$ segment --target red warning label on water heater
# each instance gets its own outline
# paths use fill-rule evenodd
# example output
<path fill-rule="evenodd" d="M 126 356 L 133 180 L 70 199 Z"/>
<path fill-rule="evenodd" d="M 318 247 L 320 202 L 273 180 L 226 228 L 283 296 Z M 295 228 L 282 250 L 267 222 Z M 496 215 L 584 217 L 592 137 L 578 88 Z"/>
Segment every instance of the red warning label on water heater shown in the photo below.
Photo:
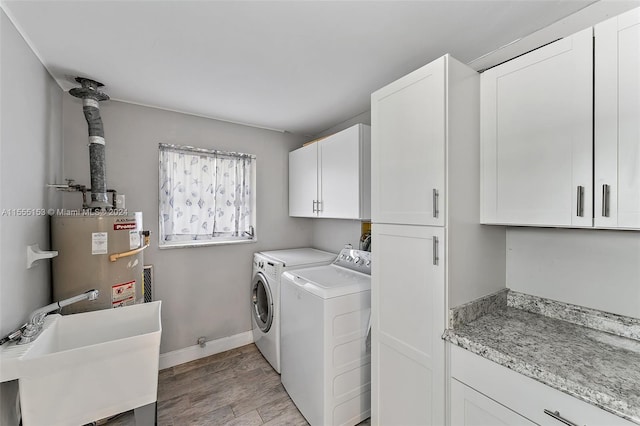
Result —
<path fill-rule="evenodd" d="M 136 222 L 129 222 L 125 223 L 116 223 L 113 225 L 113 229 L 117 231 L 118 230 L 134 230 L 138 227 L 137 226 Z"/>
<path fill-rule="evenodd" d="M 126 306 L 135 302 L 135 285 L 136 281 L 134 280 L 125 283 L 117 284 L 112 286 L 112 293 L 111 297 L 112 301 L 112 307 Z"/>

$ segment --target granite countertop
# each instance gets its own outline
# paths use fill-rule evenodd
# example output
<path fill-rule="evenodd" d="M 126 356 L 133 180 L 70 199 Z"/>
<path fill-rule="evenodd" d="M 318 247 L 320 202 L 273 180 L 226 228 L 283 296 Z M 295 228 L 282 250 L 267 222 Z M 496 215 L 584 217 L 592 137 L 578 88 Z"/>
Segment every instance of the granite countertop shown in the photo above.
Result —
<path fill-rule="evenodd" d="M 461 310 L 453 310 L 450 314 L 454 328 L 446 331 L 443 337 L 452 343 L 497 363 L 640 425 L 640 339 L 640 320 L 605 313 L 513 292 L 501 292 L 496 298 L 484 300 L 484 304 L 463 306 Z"/>

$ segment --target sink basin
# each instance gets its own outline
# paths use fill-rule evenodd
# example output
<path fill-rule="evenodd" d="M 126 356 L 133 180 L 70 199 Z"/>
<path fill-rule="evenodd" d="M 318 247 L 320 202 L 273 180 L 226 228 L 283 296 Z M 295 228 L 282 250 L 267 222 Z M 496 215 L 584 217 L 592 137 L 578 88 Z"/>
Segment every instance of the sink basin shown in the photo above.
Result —
<path fill-rule="evenodd" d="M 124 307 L 62 316 L 56 314 L 51 323 L 31 345 L 19 362 L 19 387 L 23 424 L 27 426 L 84 424 L 152 403 L 157 400 L 157 385 L 161 323 L 160 317 L 161 301 Z"/>

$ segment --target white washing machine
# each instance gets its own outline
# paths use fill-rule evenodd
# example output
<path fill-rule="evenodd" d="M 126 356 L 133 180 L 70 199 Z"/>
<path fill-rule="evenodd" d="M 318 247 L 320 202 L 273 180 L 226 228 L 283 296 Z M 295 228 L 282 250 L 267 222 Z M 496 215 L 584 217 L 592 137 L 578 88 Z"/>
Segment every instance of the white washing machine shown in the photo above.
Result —
<path fill-rule="evenodd" d="M 334 264 L 283 272 L 281 283 L 281 381 L 298 409 L 312 426 L 354 426 L 370 416 L 371 382 L 371 366 L 370 347 L 367 339 L 370 328 L 371 298 L 370 253 L 357 250 L 343 249 Z"/>
<path fill-rule="evenodd" d="M 279 374 L 280 372 L 280 282 L 282 273 L 289 270 L 329 264 L 336 259 L 336 254 L 310 248 L 279 250 L 259 252 L 254 254 L 251 293 L 252 326 L 254 342 L 265 358 Z"/>

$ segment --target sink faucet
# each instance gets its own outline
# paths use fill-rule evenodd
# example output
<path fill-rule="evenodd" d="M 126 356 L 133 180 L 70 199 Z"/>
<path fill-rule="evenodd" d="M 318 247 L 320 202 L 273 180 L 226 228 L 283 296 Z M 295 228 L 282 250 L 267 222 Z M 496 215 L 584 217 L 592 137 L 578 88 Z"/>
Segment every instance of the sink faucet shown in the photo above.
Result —
<path fill-rule="evenodd" d="M 31 313 L 29 320 L 21 337 L 17 344 L 25 344 L 34 341 L 41 332 L 44 324 L 44 319 L 46 315 L 61 308 L 74 303 L 85 300 L 96 300 L 99 294 L 99 290 L 93 289 L 80 294 L 48 305 L 38 309 Z"/>

